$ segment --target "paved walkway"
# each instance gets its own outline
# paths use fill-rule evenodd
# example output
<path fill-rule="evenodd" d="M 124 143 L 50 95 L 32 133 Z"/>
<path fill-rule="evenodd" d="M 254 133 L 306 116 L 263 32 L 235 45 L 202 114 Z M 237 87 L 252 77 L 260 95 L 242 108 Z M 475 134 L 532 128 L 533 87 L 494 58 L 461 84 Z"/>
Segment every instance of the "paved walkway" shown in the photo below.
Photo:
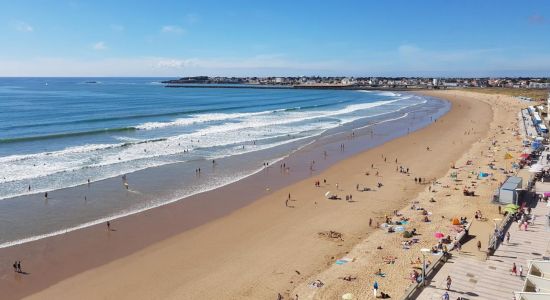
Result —
<path fill-rule="evenodd" d="M 455 253 L 452 259 L 442 267 L 431 282 L 417 299 L 425 300 L 432 299 L 441 299 L 446 289 L 446 279 L 449 274 L 452 279 L 452 285 L 449 293 L 452 300 L 462 297 L 466 299 L 496 299 L 501 300 L 514 299 L 513 292 L 522 290 L 524 279 L 513 275 L 510 271 L 514 261 L 518 267 L 523 266 L 525 276 L 528 268 L 528 260 L 536 259 L 540 260 L 544 257 L 550 257 L 550 233 L 545 223 L 548 210 L 545 203 L 539 202 L 532 212 L 535 216 L 535 224 L 528 227 L 528 231 L 519 231 L 517 223 L 513 223 L 509 230 L 511 236 L 509 244 L 504 241 L 494 255 L 484 262 L 472 257 L 466 253 L 460 254 Z"/>

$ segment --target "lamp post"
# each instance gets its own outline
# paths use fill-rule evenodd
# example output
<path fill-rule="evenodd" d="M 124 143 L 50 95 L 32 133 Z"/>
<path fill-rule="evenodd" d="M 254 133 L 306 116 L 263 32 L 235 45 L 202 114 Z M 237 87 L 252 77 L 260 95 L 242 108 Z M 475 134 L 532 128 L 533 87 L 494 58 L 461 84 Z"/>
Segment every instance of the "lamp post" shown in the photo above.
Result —
<path fill-rule="evenodd" d="M 422 275 L 422 285 L 425 286 L 426 284 L 426 263 L 425 258 L 426 254 L 430 253 L 431 251 L 431 250 L 427 248 L 423 248 L 419 251 L 421 251 L 423 258 Z"/>

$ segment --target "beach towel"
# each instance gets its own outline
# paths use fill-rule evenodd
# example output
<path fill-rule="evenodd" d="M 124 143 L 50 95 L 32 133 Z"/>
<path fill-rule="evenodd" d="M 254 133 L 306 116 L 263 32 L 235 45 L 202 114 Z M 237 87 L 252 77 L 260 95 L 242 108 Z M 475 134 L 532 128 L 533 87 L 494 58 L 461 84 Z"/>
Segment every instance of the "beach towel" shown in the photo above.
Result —
<path fill-rule="evenodd" d="M 337 260 L 336 261 L 335 263 L 338 265 L 343 265 L 353 260 L 350 258 L 345 257 Z"/>

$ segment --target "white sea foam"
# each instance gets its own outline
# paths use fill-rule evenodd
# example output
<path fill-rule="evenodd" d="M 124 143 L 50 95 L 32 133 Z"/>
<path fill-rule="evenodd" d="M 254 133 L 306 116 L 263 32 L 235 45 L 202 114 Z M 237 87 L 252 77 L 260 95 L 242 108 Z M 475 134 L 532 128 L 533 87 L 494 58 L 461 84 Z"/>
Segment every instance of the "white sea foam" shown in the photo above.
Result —
<path fill-rule="evenodd" d="M 186 149 L 192 154 L 198 149 L 211 149 L 211 153 L 202 153 L 211 157 L 224 156 L 242 153 L 231 149 L 239 149 L 240 145 L 249 144 L 253 141 L 267 140 L 289 136 L 280 143 L 269 143 L 264 147 L 273 147 L 282 143 L 287 143 L 293 140 L 290 136 L 297 135 L 303 132 L 319 132 L 366 117 L 370 117 L 403 109 L 409 105 L 395 106 L 397 102 L 411 97 L 407 96 L 391 100 L 349 105 L 337 110 L 321 110 L 267 111 L 248 113 L 209 114 L 193 116 L 187 119 L 180 119 L 170 122 L 142 123 L 143 128 L 151 129 L 172 126 L 187 126 L 200 122 L 204 122 L 203 126 L 195 128 L 193 132 L 147 142 L 130 138 L 123 138 L 124 143 L 110 144 L 94 144 L 68 148 L 53 152 L 1 157 L 0 161 L 3 165 L 4 177 L 0 179 L 5 188 L 0 193 L 0 199 L 82 184 L 88 178 L 94 181 L 116 176 L 146 168 L 175 162 L 182 159 L 172 156 L 181 154 Z M 395 105 L 377 113 L 371 109 L 385 105 Z M 30 193 L 25 187 L 30 183 L 34 187 Z M 73 176 L 76 171 L 83 173 L 78 176 Z M 213 124 L 208 124 L 209 121 L 218 121 Z M 363 114 L 362 110 L 369 113 Z"/>
<path fill-rule="evenodd" d="M 74 147 L 54 152 L 4 157 L 2 163 L 9 168 L 35 161 L 47 160 L 47 168 L 31 168 L 30 176 L 26 180 L 42 180 L 48 183 L 42 190 L 33 188 L 33 193 L 59 187 L 50 183 L 61 184 L 65 187 L 84 183 L 81 178 L 75 180 L 73 175 L 62 175 L 74 170 L 80 170 L 78 174 L 89 171 L 94 174 L 92 180 L 99 180 L 142 169 L 147 167 L 172 163 L 182 159 L 174 156 L 186 149 L 190 149 L 190 155 L 201 150 L 202 159 L 213 159 L 258 151 L 317 136 L 329 129 L 367 117 L 372 117 L 397 112 L 409 107 L 425 103 L 428 101 L 413 95 L 411 100 L 400 105 L 397 101 L 410 99 L 411 95 L 392 100 L 350 105 L 336 110 L 318 110 L 272 111 L 242 114 L 214 114 L 198 119 L 199 115 L 190 117 L 197 119 L 188 125 L 177 120 L 147 126 L 148 130 L 173 126 L 187 126 L 196 124 L 196 120 L 203 123 L 194 131 L 147 143 L 142 140 L 130 138 L 120 138 L 123 143 L 113 144 L 99 144 Z M 191 193 L 175 195 L 152 202 L 143 203 L 138 207 L 127 208 L 112 215 L 47 233 L 28 237 L 8 242 L 0 243 L 0 249 L 73 231 L 170 203 L 191 195 L 207 191 L 234 182 L 258 172 L 260 168 L 249 172 L 227 177 L 207 186 L 202 186 Z M 408 117 L 408 112 L 396 117 L 382 120 L 375 124 L 395 121 Z M 259 141 L 255 146 L 251 141 Z M 21 195 L 27 191 L 18 191 Z M 240 147 L 246 143 L 245 149 Z M 207 123 L 214 120 L 214 124 Z"/>
<path fill-rule="evenodd" d="M 394 97 L 398 97 L 402 95 L 401 94 L 393 92 L 387 91 L 381 91 L 383 92 L 378 92 L 377 95 L 384 96 Z"/>
<path fill-rule="evenodd" d="M 210 186 L 205 186 L 195 192 L 176 196 L 169 199 L 148 204 L 136 209 L 125 210 L 112 215 L 59 230 L 57 230 L 47 233 L 23 238 L 11 241 L 0 243 L 0 249 L 30 242 L 67 233 L 81 229 L 104 223 L 111 220 L 120 218 L 135 214 L 154 208 L 169 204 L 194 195 L 210 191 L 215 189 L 238 181 L 253 175 L 264 169 L 265 168 L 258 168 L 248 173 L 231 178 L 227 178 Z M 312 141 L 299 147 L 291 153 L 275 159 L 271 163 L 275 163 L 289 156 L 293 153 L 302 149 L 314 142 Z M 258 151 L 256 149 L 248 152 Z"/>
<path fill-rule="evenodd" d="M 205 114 L 193 115 L 188 118 L 179 118 L 173 121 L 165 122 L 149 122 L 135 126 L 136 129 L 141 130 L 147 130 L 163 128 L 167 127 L 180 126 L 186 126 L 195 124 L 208 122 L 215 121 L 219 121 L 231 119 L 235 119 L 244 118 L 257 115 L 268 114 L 273 111 L 261 111 L 263 112 L 249 113 L 213 113 Z"/>

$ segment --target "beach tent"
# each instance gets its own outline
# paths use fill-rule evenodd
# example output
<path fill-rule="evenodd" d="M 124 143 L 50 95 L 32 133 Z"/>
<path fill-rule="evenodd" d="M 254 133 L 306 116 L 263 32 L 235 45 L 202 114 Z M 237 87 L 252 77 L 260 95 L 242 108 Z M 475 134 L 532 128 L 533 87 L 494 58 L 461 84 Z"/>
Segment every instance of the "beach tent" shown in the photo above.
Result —
<path fill-rule="evenodd" d="M 542 147 L 543 146 L 541 142 L 542 141 L 537 141 L 539 140 L 535 141 L 531 144 L 531 148 L 535 150 L 536 150 Z"/>
<path fill-rule="evenodd" d="M 455 218 L 452 219 L 452 225 L 460 225 L 460 223 L 459 219 L 455 217 Z"/>
<path fill-rule="evenodd" d="M 499 190 L 498 201 L 501 203 L 514 203 L 514 204 L 518 203 L 519 197 L 519 191 L 522 187 L 522 178 L 520 177 L 510 176 L 512 177 L 508 177 Z"/>

